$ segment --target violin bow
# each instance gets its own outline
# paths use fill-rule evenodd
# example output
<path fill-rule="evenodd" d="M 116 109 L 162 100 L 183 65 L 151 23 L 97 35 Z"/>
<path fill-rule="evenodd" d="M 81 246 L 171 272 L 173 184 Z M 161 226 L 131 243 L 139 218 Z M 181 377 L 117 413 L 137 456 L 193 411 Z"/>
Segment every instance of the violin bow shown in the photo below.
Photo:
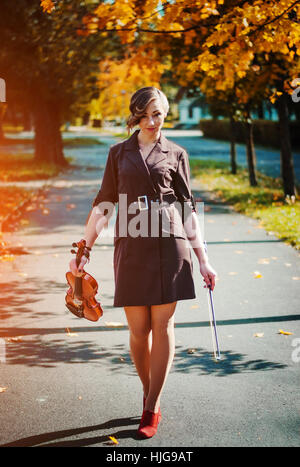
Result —
<path fill-rule="evenodd" d="M 208 301 L 208 305 L 210 324 L 211 331 L 212 335 L 212 339 L 213 347 L 214 357 L 216 360 L 220 360 L 221 356 L 218 338 L 216 319 L 215 314 L 213 300 L 213 296 L 210 284 L 209 286 L 207 286 L 208 291 L 207 296 Z M 204 241 L 204 245 L 206 253 L 207 253 L 207 245 L 206 241 Z"/>

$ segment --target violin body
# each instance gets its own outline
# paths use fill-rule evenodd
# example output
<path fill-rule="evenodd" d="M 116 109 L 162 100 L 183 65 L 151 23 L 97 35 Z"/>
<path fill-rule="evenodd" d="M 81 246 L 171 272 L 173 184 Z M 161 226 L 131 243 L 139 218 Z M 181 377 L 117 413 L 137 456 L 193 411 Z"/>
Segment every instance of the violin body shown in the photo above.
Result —
<path fill-rule="evenodd" d="M 70 286 L 66 294 L 65 300 L 67 308 L 76 316 L 80 318 L 84 318 L 91 321 L 97 321 L 103 314 L 103 310 L 100 303 L 95 299 L 98 289 L 98 283 L 91 275 L 84 271 L 80 277 L 74 276 L 72 272 L 68 271 L 66 274 L 66 278 L 69 285 Z M 77 268 L 80 263 L 81 258 L 85 244 L 85 240 L 83 240 L 77 244 L 72 244 L 78 246 L 78 251 L 76 257 Z"/>

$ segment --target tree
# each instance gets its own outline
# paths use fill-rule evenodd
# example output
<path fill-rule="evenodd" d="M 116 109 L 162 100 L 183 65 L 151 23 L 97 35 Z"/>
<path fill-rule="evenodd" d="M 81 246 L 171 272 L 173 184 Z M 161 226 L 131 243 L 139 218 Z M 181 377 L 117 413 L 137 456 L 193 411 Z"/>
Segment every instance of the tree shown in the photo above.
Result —
<path fill-rule="evenodd" d="M 250 111 L 252 102 L 255 98 L 255 92 L 258 96 L 271 97 L 275 93 L 280 82 L 280 88 L 286 88 L 286 83 L 299 76 L 300 72 L 299 58 L 300 52 L 300 24 L 298 20 L 300 12 L 300 1 L 290 0 L 274 1 L 218 0 L 206 1 L 192 0 L 188 2 L 147 0 L 142 4 L 138 1 L 114 0 L 116 1 L 100 3 L 94 11 L 93 20 L 99 31 L 108 33 L 117 32 L 123 43 L 129 43 L 138 49 L 142 43 L 143 48 L 149 47 L 159 50 L 159 61 L 167 62 L 181 85 L 203 86 L 203 73 L 217 91 L 230 91 L 234 89 L 238 101 L 244 105 L 246 113 Z M 295 182 L 287 184 L 286 179 L 294 180 L 291 163 L 285 163 L 286 158 L 291 159 L 291 152 L 286 150 L 281 153 L 283 171 L 287 170 L 291 171 L 288 177 L 283 176 L 285 194 L 296 194 Z M 284 67 L 284 74 L 270 58 L 271 54 L 280 59 Z M 282 118 L 287 118 L 283 111 L 279 119 L 282 131 L 287 139 L 286 129 L 287 125 L 282 123 Z M 251 141 L 251 128 L 247 122 L 249 136 Z M 157 61 L 153 60 L 152 68 L 157 67 Z M 253 146 L 250 140 L 249 149 Z M 266 84 L 266 76 L 269 80 Z"/>
<path fill-rule="evenodd" d="M 8 93 L 15 93 L 20 103 L 30 109 L 34 117 L 35 137 L 35 157 L 37 161 L 47 161 L 62 165 L 66 163 L 63 153 L 63 148 L 60 128 L 63 121 L 71 117 L 75 106 L 88 104 L 91 98 L 97 95 L 96 76 L 98 65 L 104 46 L 104 38 L 94 34 L 80 35 L 79 29 L 83 19 L 94 6 L 89 1 L 73 0 L 65 0 L 57 5 L 51 15 L 46 14 L 42 11 L 39 0 L 11 2 L 10 0 L 2 0 L 1 5 L 0 28 L 0 39 L 2 46 L 0 52 L 0 63 L 1 75 L 7 82 Z"/>

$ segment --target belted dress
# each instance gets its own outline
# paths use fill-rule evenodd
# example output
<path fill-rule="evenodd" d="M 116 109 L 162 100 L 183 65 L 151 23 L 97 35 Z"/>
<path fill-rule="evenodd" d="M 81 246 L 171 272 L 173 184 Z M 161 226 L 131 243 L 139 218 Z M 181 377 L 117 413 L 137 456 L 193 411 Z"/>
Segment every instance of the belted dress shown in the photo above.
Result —
<path fill-rule="evenodd" d="M 105 214 L 110 210 L 110 206 L 117 206 L 117 213 L 114 231 L 114 270 L 115 286 L 114 307 L 156 305 L 195 298 L 191 249 L 184 227 L 184 222 L 196 208 L 189 184 L 190 171 L 188 155 L 185 149 L 169 140 L 162 134 L 148 156 L 144 159 L 139 148 L 138 135 L 140 130 L 136 130 L 127 140 L 114 144 L 110 148 L 100 189 L 92 204 Z"/>

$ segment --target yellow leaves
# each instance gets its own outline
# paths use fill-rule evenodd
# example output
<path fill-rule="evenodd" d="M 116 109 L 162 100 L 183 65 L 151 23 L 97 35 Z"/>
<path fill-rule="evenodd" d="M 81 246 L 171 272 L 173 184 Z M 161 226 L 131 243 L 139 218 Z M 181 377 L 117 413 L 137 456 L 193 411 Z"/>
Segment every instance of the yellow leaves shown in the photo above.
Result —
<path fill-rule="evenodd" d="M 280 329 L 278 332 L 278 334 L 285 335 L 292 335 L 293 333 L 292 332 L 284 331 Z"/>
<path fill-rule="evenodd" d="M 5 391 L 9 388 L 5 387 L 0 387 L 0 393 L 2 393 L 7 392 Z"/>
<path fill-rule="evenodd" d="M 0 261 L 5 262 L 10 262 L 15 260 L 15 256 L 13 255 L 7 254 L 2 255 L 0 257 Z"/>
<path fill-rule="evenodd" d="M 254 276 L 255 279 L 262 278 L 263 277 L 261 273 L 258 271 L 254 271 L 253 275 L 254 273 Z"/>
<path fill-rule="evenodd" d="M 78 334 L 73 332 L 71 332 L 69 328 L 66 328 L 66 332 L 68 337 L 74 337 L 78 336 Z"/>
<path fill-rule="evenodd" d="M 41 0 L 40 4 L 43 9 L 44 12 L 51 13 L 55 8 L 54 2 L 51 0 Z"/>
<path fill-rule="evenodd" d="M 111 444 L 114 445 L 118 445 L 119 443 L 117 439 L 113 436 L 109 436 L 107 437 L 111 440 Z"/>

